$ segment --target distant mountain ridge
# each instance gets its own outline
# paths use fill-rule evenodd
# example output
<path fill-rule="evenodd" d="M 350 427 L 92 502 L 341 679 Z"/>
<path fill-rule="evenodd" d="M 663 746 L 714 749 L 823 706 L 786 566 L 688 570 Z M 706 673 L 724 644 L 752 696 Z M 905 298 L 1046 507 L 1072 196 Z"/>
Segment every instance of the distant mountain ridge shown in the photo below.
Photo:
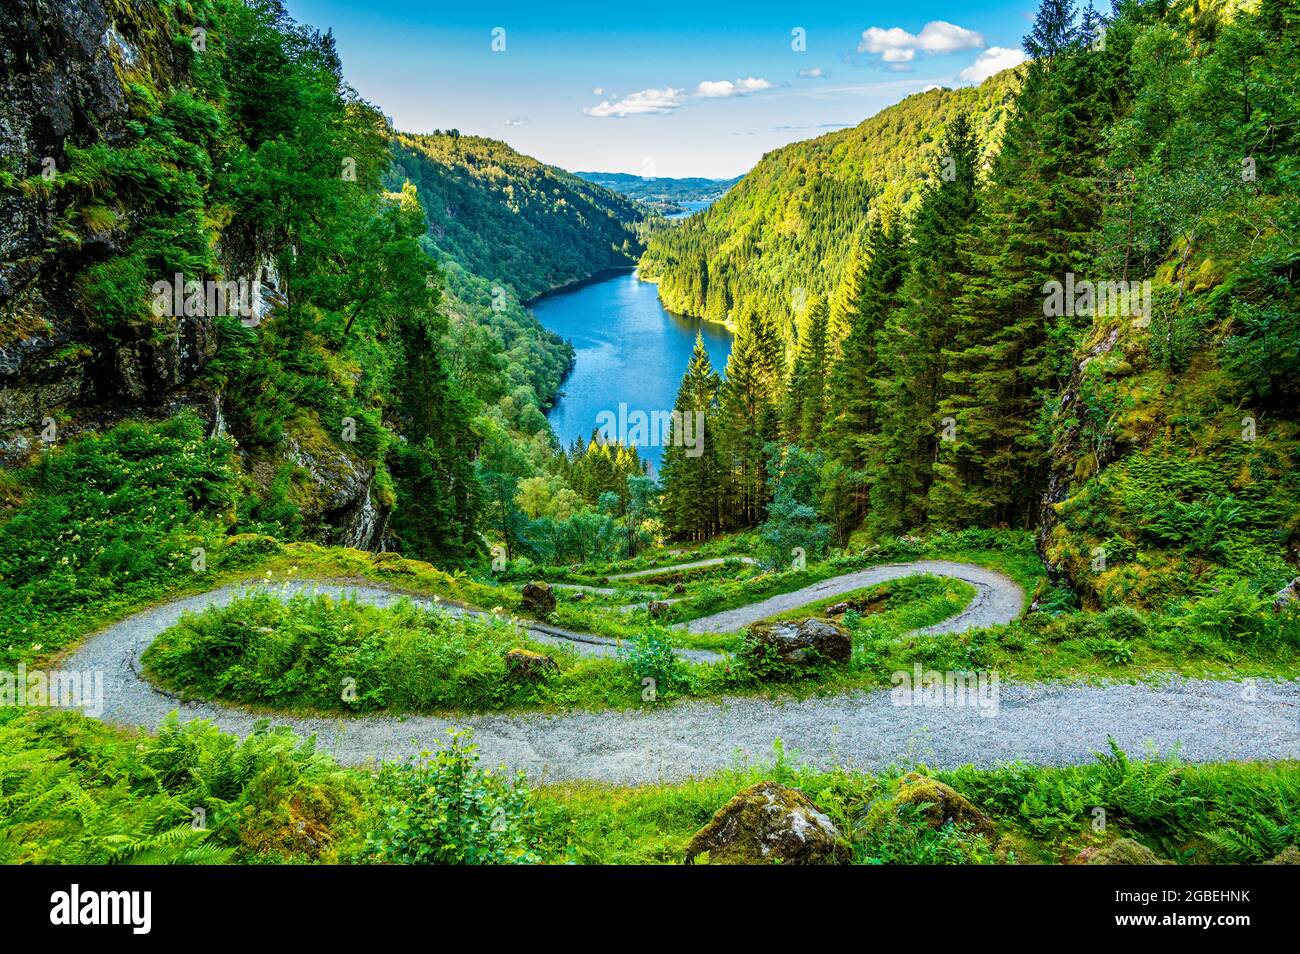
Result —
<path fill-rule="evenodd" d="M 649 205 L 657 211 L 667 214 L 684 211 L 680 203 L 689 202 L 710 202 L 718 200 L 742 179 L 743 175 L 728 179 L 715 179 L 700 177 L 679 178 L 644 176 L 629 173 L 589 172 L 578 171 L 573 174 L 583 179 Z"/>

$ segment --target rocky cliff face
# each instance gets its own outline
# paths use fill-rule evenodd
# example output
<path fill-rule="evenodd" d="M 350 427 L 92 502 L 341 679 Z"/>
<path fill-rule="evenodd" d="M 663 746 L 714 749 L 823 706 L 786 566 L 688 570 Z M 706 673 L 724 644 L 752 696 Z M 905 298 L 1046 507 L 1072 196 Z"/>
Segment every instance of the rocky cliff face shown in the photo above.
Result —
<path fill-rule="evenodd" d="M 113 229 L 65 219 L 66 201 L 52 185 L 69 167 L 69 149 L 118 140 L 129 117 L 119 67 L 148 68 L 164 85 L 178 81 L 182 74 L 169 49 L 155 38 L 166 35 L 156 5 L 117 3 L 111 12 L 104 0 L 14 0 L 0 14 L 0 167 L 6 174 L 0 208 L 0 463 L 19 464 L 49 436 L 51 423 L 63 438 L 132 414 L 169 414 L 181 390 L 214 354 L 218 343 L 210 318 L 178 316 L 169 326 L 129 328 L 113 338 L 95 331 L 76 294 L 78 274 L 117 251 L 120 235 Z M 55 247 L 52 235 L 75 228 L 75 241 Z M 211 400 L 196 394 L 188 403 L 210 407 Z"/>
<path fill-rule="evenodd" d="M 163 418 L 189 407 L 206 419 L 212 433 L 224 432 L 223 397 L 201 374 L 222 345 L 215 319 L 199 313 L 106 327 L 80 295 L 80 279 L 88 269 L 120 253 L 138 209 L 116 208 L 106 221 L 76 213 L 58 178 L 69 173 L 72 151 L 122 142 L 133 119 L 129 82 L 167 90 L 187 83 L 187 62 L 175 40 L 185 32 L 155 0 L 6 0 L 0 15 L 0 466 L 20 466 L 45 446 L 131 418 Z M 313 536 L 327 542 L 378 549 L 384 532 L 387 510 L 372 499 L 373 467 L 338 448 L 309 454 L 292 438 L 269 460 L 242 459 L 253 485 L 266 484 L 281 464 L 297 466 L 296 501 Z M 226 274 L 249 274 L 255 262 L 265 288 L 257 318 L 288 304 L 259 236 L 230 236 L 223 258 L 238 256 L 250 262 L 225 262 Z"/>

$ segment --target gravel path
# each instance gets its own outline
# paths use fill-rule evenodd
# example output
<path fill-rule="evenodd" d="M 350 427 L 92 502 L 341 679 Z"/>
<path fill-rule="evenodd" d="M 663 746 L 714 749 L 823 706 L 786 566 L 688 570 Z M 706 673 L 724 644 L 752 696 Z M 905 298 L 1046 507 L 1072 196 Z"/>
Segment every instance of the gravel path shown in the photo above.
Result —
<path fill-rule="evenodd" d="M 978 594 L 964 611 L 919 632 L 957 632 L 1010 622 L 1023 611 L 1024 593 L 1016 583 L 1001 573 L 974 565 L 947 561 L 917 561 L 909 563 L 880 565 L 819 582 L 799 590 L 775 596 L 750 605 L 690 621 L 684 627 L 693 633 L 725 633 L 738 632 L 750 623 L 830 597 L 904 577 L 922 573 L 959 579 L 974 586 Z"/>
<path fill-rule="evenodd" d="M 535 781 L 585 779 L 627 784 L 679 779 L 713 772 L 741 761 L 767 759 L 778 737 L 800 762 L 824 768 L 874 769 L 921 760 L 938 769 L 970 764 L 989 766 L 1014 760 L 1053 765 L 1087 763 L 1110 735 L 1135 754 L 1149 743 L 1163 750 L 1182 742 L 1182 757 L 1196 761 L 1300 758 L 1300 681 L 1255 681 L 1250 692 L 1240 683 L 1176 679 L 1162 685 L 1042 685 L 1001 683 L 996 708 L 895 706 L 888 690 L 789 701 L 748 698 L 620 712 L 439 717 L 271 718 L 271 722 L 317 738 L 319 749 L 350 765 L 410 756 L 430 747 L 452 726 L 472 728 L 485 762 L 523 770 Z M 89 638 L 61 667 L 70 671 L 102 670 L 105 674 L 104 721 L 153 727 L 179 705 L 182 720 L 207 719 L 227 731 L 246 736 L 265 715 L 208 703 L 183 703 L 145 683 L 138 675 L 138 656 L 157 635 L 178 621 L 182 613 L 225 604 L 249 587 L 232 586 L 145 610 Z M 324 593 L 348 593 L 374 605 L 388 605 L 404 595 L 377 587 L 298 583 Z M 585 652 L 600 643 L 579 643 L 529 626 L 534 637 L 565 643 Z M 887 568 L 886 580 L 912 572 L 939 572 L 925 564 Z M 999 589 L 991 584 L 985 610 L 963 612 L 967 625 L 998 600 Z M 451 613 L 469 612 L 442 604 Z"/>
<path fill-rule="evenodd" d="M 726 557 L 709 558 L 670 566 L 659 567 L 611 575 L 606 578 L 612 580 L 625 580 L 643 577 L 660 575 L 679 570 L 687 570 L 719 565 L 732 561 L 753 565 L 757 563 L 755 559 L 745 556 L 730 556 Z"/>

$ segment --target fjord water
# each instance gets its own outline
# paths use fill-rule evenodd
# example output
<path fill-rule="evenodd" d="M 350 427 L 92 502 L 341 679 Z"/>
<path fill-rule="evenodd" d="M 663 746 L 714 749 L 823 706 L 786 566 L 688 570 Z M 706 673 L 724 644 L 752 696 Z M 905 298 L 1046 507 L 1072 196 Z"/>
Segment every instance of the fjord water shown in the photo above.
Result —
<path fill-rule="evenodd" d="M 702 333 L 712 363 L 721 375 L 731 348 L 731 333 L 721 326 L 670 313 L 660 305 L 655 285 L 641 281 L 630 271 L 568 291 L 556 293 L 536 301 L 531 308 L 544 326 L 572 342 L 576 359 L 573 370 L 562 386 L 560 398 L 547 416 L 555 433 L 566 448 L 578 437 L 589 439 L 605 411 L 617 420 L 639 410 L 646 413 L 672 411 L 677 390 L 692 353 L 697 332 Z M 652 445 L 638 447 L 639 454 L 650 461 L 655 474 L 663 457 L 657 433 L 651 430 Z M 620 404 L 626 405 L 626 413 L 620 416 Z"/>

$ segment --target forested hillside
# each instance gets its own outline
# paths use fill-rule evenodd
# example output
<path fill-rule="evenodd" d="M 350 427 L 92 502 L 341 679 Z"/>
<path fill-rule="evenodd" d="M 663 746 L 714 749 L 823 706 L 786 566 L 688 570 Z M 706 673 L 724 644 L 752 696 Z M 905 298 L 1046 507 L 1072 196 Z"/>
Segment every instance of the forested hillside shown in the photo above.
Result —
<path fill-rule="evenodd" d="M 1016 74 L 1007 70 L 975 88 L 939 89 L 913 95 L 853 127 L 778 149 L 768 154 L 719 201 L 674 229 L 653 234 L 641 263 L 642 276 L 659 282 L 661 298 L 670 310 L 735 325 L 744 306 L 765 308 L 788 337 L 808 295 L 829 293 L 841 279 L 851 256 L 864 239 L 869 220 L 905 214 L 917 204 L 925 177 L 932 173 L 942 130 L 959 113 L 965 112 L 981 142 L 981 160 L 994 151 L 1014 97 Z"/>
<path fill-rule="evenodd" d="M 674 533 L 688 539 L 758 522 L 774 544 L 872 538 L 937 528 L 1006 527 L 1038 530 L 1049 568 L 1090 606 L 1131 605 L 1203 615 L 1208 626 L 1245 627 L 1293 575 L 1300 535 L 1299 317 L 1295 288 L 1297 249 L 1300 11 L 1286 0 L 1212 6 L 1119 3 L 1113 18 L 1076 17 L 1070 4 L 1048 0 L 1025 42 L 1032 63 L 975 91 L 915 96 L 858 129 L 774 153 L 710 212 L 655 240 L 644 260 L 670 304 L 717 317 L 729 310 L 738 334 L 722 383 L 704 358 L 693 363 L 682 383 L 678 409 L 704 411 L 714 447 L 700 458 L 674 457 L 665 464 L 665 513 Z M 881 137 L 906 117 L 912 130 L 938 123 L 922 179 L 857 177 L 846 157 L 865 144 L 888 147 L 855 164 L 869 170 L 899 156 L 904 139 Z M 788 290 L 810 289 L 787 341 Z M 831 261 L 847 262 L 835 287 L 827 287 Z"/>
<path fill-rule="evenodd" d="M 641 250 L 629 226 L 645 217 L 634 202 L 603 187 L 518 153 L 500 141 L 458 134 L 455 130 L 431 135 L 397 134 L 394 148 L 396 161 L 388 179 L 391 187 L 406 179 L 416 185 L 428 215 L 430 244 L 435 257 L 454 259 L 474 274 L 503 285 L 511 285 L 524 300 L 611 267 L 632 264 Z"/>
<path fill-rule="evenodd" d="M 416 187 L 429 224 L 421 246 L 442 267 L 446 293 L 443 309 L 450 321 L 447 356 L 453 374 L 479 399 L 493 408 L 494 417 L 511 430 L 530 436 L 547 430 L 543 411 L 550 406 L 573 359 L 571 346 L 539 324 L 524 304 L 535 296 L 619 266 L 632 265 L 641 247 L 635 228 L 645 215 L 632 201 L 519 153 L 500 141 L 458 134 L 455 130 L 428 135 L 396 134 L 393 141 L 394 160 L 383 180 L 396 191 L 409 181 Z"/>

